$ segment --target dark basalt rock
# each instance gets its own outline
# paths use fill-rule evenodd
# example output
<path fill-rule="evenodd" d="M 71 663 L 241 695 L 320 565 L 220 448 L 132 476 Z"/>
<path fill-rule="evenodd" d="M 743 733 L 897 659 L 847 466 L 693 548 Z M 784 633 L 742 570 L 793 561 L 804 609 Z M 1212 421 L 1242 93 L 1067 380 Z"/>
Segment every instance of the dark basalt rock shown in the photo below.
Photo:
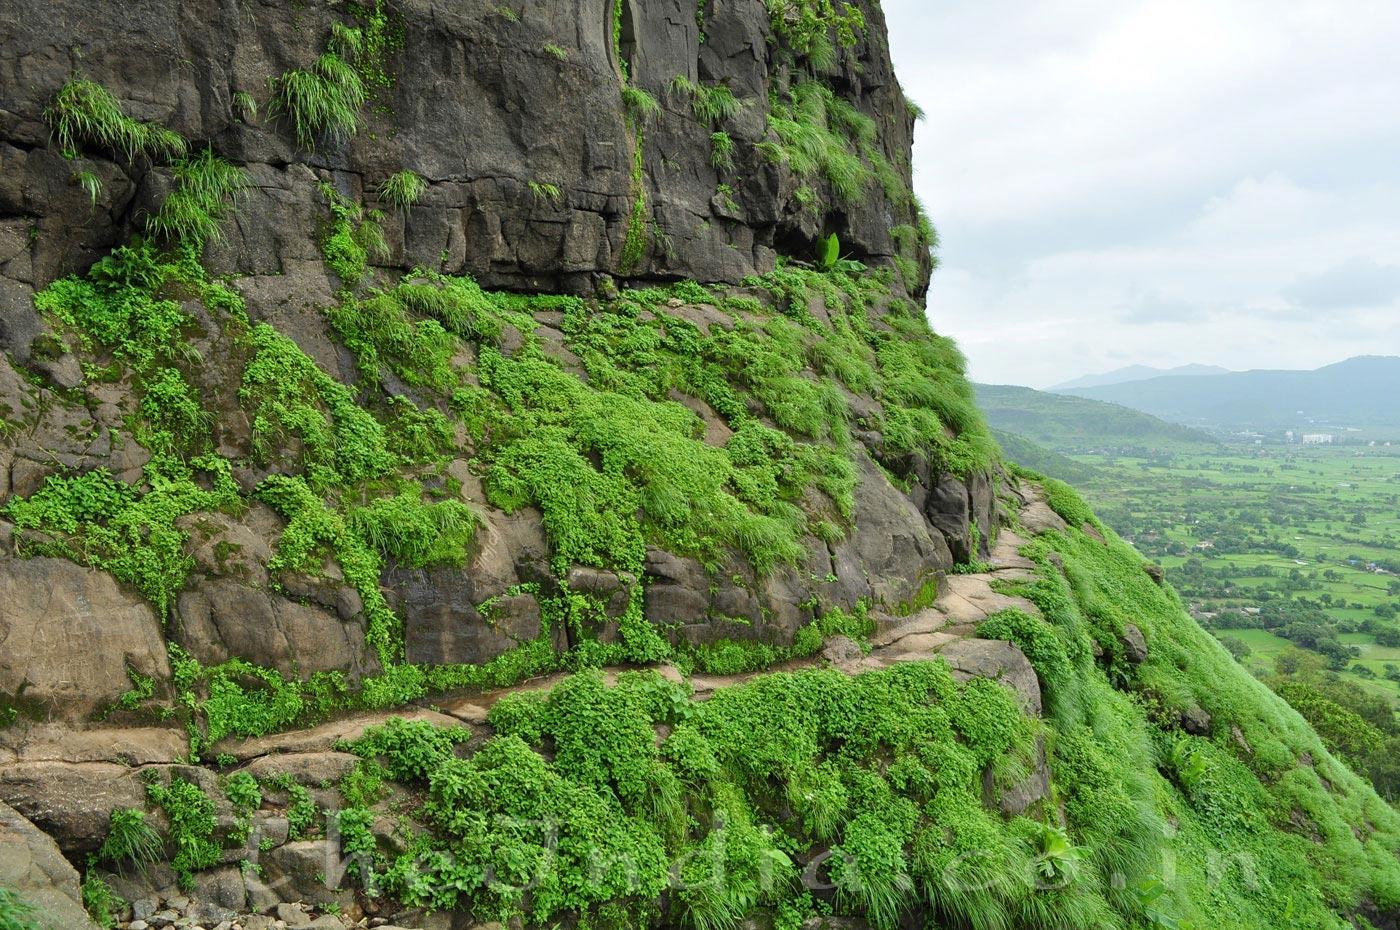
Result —
<path fill-rule="evenodd" d="M 391 265 L 473 273 L 484 285 L 525 289 L 591 291 L 595 275 L 616 273 L 634 198 L 632 163 L 636 136 L 621 102 L 609 0 L 537 4 L 518 22 L 499 14 L 493 4 L 445 5 L 422 0 L 394 3 L 405 46 L 386 62 L 396 82 L 380 92 L 361 132 L 343 145 L 324 144 L 303 165 L 286 126 L 266 116 L 268 79 L 314 62 L 342 8 L 328 2 L 243 8 L 207 0 L 145 0 L 103 7 L 60 0 L 0 11 L 0 242 L 0 300 L 23 307 L 26 290 L 87 266 L 138 228 L 167 185 L 168 169 L 85 151 L 71 163 L 53 148 L 42 110 L 75 71 L 114 90 L 133 117 L 156 120 L 246 166 L 253 179 L 241 216 L 209 255 L 217 270 L 266 277 L 318 258 L 315 224 L 325 211 L 313 180 L 326 180 L 348 197 L 372 202 L 379 183 L 405 167 L 426 178 L 430 187 L 411 212 L 385 211 Z M 767 8 L 758 0 L 714 6 L 706 15 L 703 41 L 692 1 L 623 4 L 623 55 L 634 85 L 656 96 L 663 112 L 643 130 L 644 181 L 655 243 L 631 275 L 732 282 L 771 269 L 778 252 L 806 255 L 817 237 L 835 230 L 850 254 L 879 264 L 894 254 L 889 227 L 914 220 L 908 204 L 889 202 L 876 185 L 856 204 L 840 203 L 822 181 L 815 188 L 824 209 L 805 210 L 791 198 L 800 185 L 786 168 L 768 163 L 752 145 L 768 137 L 763 117 L 769 92 L 799 78 L 773 63 Z M 885 156 L 906 181 L 913 123 L 892 69 L 879 5 L 862 3 L 869 28 L 829 80 L 840 94 L 876 121 Z M 724 126 L 735 141 L 735 168 L 722 175 L 710 165 L 710 127 L 693 118 L 688 98 L 666 92 L 675 76 L 728 85 L 748 106 Z M 23 354 L 39 329 L 31 314 L 5 314 L 4 345 Z M 230 104 L 234 91 L 253 94 L 261 115 L 244 121 Z M 76 169 L 93 171 L 103 183 L 97 204 L 72 179 Z M 558 186 L 558 200 L 538 198 L 531 181 Z M 715 198 L 720 182 L 733 188 L 729 198 Z M 547 44 L 564 50 L 562 60 L 543 50 Z"/>

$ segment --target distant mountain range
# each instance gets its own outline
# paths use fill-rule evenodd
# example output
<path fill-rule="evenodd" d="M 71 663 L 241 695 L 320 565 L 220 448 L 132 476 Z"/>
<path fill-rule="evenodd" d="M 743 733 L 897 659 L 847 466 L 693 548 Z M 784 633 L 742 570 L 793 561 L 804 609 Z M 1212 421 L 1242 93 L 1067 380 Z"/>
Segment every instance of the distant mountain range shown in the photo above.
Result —
<path fill-rule="evenodd" d="M 1229 369 L 1217 366 L 1198 364 L 1189 364 L 1171 368 L 1158 368 L 1142 365 L 1134 365 L 1101 374 L 1087 375 L 1047 388 L 1048 391 L 1069 391 L 1146 380 L 1159 377 L 1189 377 L 1230 373 Z"/>
<path fill-rule="evenodd" d="M 1258 370 L 1199 375 L 1191 377 L 1160 376 L 1142 380 L 1065 390 L 1067 395 L 1124 405 L 1176 423 L 1209 428 L 1268 430 L 1300 429 L 1389 428 L 1400 430 L 1400 356 L 1361 356 L 1311 371 L 1283 370 Z"/>
<path fill-rule="evenodd" d="M 1207 433 L 1168 422 L 1124 406 L 1070 395 L 1050 393 L 1019 386 L 976 384 L 975 388 L 978 402 L 994 430 L 1008 433 L 1057 453 L 1100 451 L 1151 453 L 1182 448 L 1217 445 L 1216 440 Z M 1054 469 L 1040 468 L 1028 461 L 1021 461 L 1028 467 L 1054 475 Z M 1013 460 L 1018 460 L 1012 449 L 1006 448 Z"/>

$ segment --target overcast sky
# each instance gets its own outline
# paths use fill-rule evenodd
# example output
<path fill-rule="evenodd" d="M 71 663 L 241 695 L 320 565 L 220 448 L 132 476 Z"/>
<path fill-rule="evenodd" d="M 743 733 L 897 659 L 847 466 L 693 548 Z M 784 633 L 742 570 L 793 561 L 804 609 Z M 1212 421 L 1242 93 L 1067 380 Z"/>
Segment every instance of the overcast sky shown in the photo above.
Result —
<path fill-rule="evenodd" d="M 1236 368 L 1315 367 L 1359 354 L 1400 354 L 1400 2 L 1280 0 L 884 0 L 897 70 L 907 92 L 927 113 L 915 139 L 916 186 L 942 236 L 942 267 L 934 278 L 928 309 L 935 328 L 961 342 L 976 380 L 1041 386 L 1134 363 L 1167 366 L 1196 362 Z"/>

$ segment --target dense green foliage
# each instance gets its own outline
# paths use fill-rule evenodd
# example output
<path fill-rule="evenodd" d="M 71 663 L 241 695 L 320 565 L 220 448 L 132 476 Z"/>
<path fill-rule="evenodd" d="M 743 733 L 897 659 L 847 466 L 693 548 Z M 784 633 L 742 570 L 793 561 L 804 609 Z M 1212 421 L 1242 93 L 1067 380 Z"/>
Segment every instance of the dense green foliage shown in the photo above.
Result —
<path fill-rule="evenodd" d="M 1041 536 L 1023 551 L 1040 565 L 1040 580 L 1018 588 L 1043 611 L 1044 621 L 1017 614 L 996 616 L 979 628 L 979 635 L 1006 637 L 1021 645 L 1041 677 L 1050 722 L 1057 732 L 1051 765 L 1062 785 L 1069 824 L 1088 848 L 1130 862 L 1146 855 L 1169 855 L 1175 866 L 1173 909 L 1198 925 L 1339 927 L 1339 916 L 1371 902 L 1385 910 L 1400 902 L 1400 877 L 1392 851 L 1400 840 L 1400 818 L 1359 778 L 1329 755 L 1318 737 L 1286 703 L 1237 667 L 1233 659 L 1186 615 L 1172 590 L 1153 583 L 1138 555 L 1089 515 L 1107 543 L 1079 531 Z M 1129 621 L 1143 630 L 1150 650 L 1146 661 L 1134 666 L 1123 653 L 1122 629 Z M 1076 526 L 1088 508 L 1065 486 L 1054 486 L 1051 503 Z M 1184 718 L 1208 713 L 1209 734 L 1193 735 L 1183 729 Z M 1114 791 L 1116 808 L 1105 808 L 1105 789 Z"/>
<path fill-rule="evenodd" d="M 26 902 L 15 892 L 7 888 L 0 887 L 0 930 L 40 930 L 33 907 Z"/>
<path fill-rule="evenodd" d="M 182 890 L 190 891 L 193 887 L 193 873 L 217 864 L 221 855 L 221 847 L 214 837 L 217 826 L 214 803 L 195 783 L 174 776 L 166 786 L 150 780 L 147 785 L 148 800 L 162 809 L 170 825 L 169 840 L 175 852 L 170 860 Z"/>
<path fill-rule="evenodd" d="M 520 915 L 540 924 L 575 913 L 607 921 L 649 915 L 669 885 L 673 918 L 701 927 L 728 928 L 758 908 L 802 918 L 817 906 L 798 882 L 799 863 L 820 857 L 815 868 L 836 887 L 841 911 L 868 914 L 884 928 L 916 901 L 915 882 L 937 883 L 947 831 L 962 830 L 969 844 L 995 827 L 980 803 L 981 771 L 995 760 L 1004 777 L 1033 757 L 1035 725 L 1020 714 L 1008 692 L 987 681 L 956 685 L 944 665 L 935 661 L 858 677 L 820 671 L 773 675 L 719 692 L 702 705 L 688 701 L 685 689 L 649 673 L 626 673 L 609 689 L 598 674 L 579 674 L 547 695 L 523 694 L 495 706 L 490 716 L 498 734 L 468 759 L 456 757 L 452 735 L 423 724 L 396 723 L 368 734 L 355 750 L 422 794 L 421 816 L 433 827 L 399 857 L 380 855 L 377 882 L 409 902 L 468 909 L 481 919 Z M 1006 893 L 1033 897 L 1036 823 L 1025 820 L 1002 850 Z M 929 860 L 905 854 L 927 836 Z M 1061 904 L 1045 904 L 1054 913 L 1080 913 Z M 658 746 L 656 726 L 670 728 Z"/>

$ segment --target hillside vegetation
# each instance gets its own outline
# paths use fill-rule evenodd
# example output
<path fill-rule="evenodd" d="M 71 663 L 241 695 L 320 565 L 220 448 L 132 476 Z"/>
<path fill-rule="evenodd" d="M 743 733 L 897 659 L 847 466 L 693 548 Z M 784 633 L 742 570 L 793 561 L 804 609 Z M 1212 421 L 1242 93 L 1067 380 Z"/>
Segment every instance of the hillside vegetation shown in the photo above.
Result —
<path fill-rule="evenodd" d="M 1206 432 L 1170 423 L 1126 406 L 1062 394 L 1049 393 L 1019 386 L 979 384 L 975 386 L 978 402 L 992 428 L 1019 435 L 1056 452 L 1073 453 L 1096 451 L 1148 453 L 1216 445 L 1214 438 Z"/>

